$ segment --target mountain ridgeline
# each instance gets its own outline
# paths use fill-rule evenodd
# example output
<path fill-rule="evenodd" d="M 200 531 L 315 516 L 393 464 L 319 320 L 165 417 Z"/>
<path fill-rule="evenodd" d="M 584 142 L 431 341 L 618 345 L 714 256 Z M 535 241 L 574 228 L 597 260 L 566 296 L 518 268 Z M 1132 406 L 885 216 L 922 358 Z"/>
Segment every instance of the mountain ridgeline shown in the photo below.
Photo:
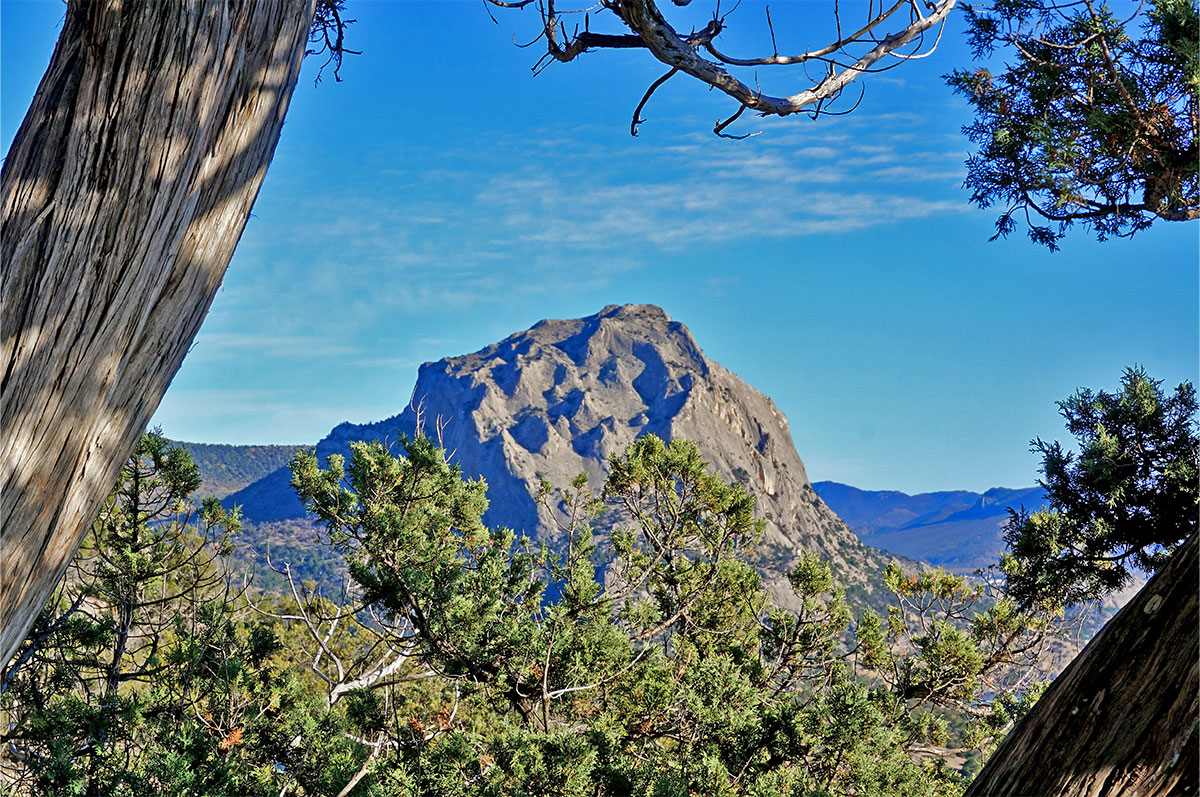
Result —
<path fill-rule="evenodd" d="M 922 560 L 959 574 L 970 574 L 995 562 L 1005 547 L 1003 532 L 1009 518 L 1009 508 L 1035 510 L 1045 506 L 1045 493 L 1040 487 L 1018 489 L 992 488 L 983 493 L 964 491 L 945 491 L 912 495 L 894 491 L 869 491 L 830 481 L 821 481 L 813 485 L 820 496 L 865 542 L 899 555 Z"/>
<path fill-rule="evenodd" d="M 769 399 L 705 356 L 686 327 L 651 305 L 613 306 L 579 320 L 546 320 L 477 352 L 422 365 L 409 405 L 396 416 L 367 425 L 342 423 L 315 447 L 319 458 L 347 453 L 350 441 L 396 439 L 399 434 L 436 433 L 466 477 L 486 479 L 490 506 L 484 520 L 544 539 L 555 537 L 562 509 L 539 507 L 534 498 L 543 477 L 556 486 L 566 486 L 573 476 L 586 471 L 594 488 L 603 484 L 609 457 L 643 434 L 692 439 L 722 478 L 741 483 L 755 498 L 766 527 L 755 561 L 774 599 L 787 606 L 793 598 L 784 572 L 803 548 L 827 558 L 856 603 L 869 602 L 868 594 L 878 592 L 879 573 L 890 557 L 863 544 L 814 491 L 791 439 L 787 420 Z M 285 466 L 226 498 L 226 504 L 240 504 L 248 521 L 273 524 L 303 517 L 303 508 L 289 488 L 290 475 Z"/>

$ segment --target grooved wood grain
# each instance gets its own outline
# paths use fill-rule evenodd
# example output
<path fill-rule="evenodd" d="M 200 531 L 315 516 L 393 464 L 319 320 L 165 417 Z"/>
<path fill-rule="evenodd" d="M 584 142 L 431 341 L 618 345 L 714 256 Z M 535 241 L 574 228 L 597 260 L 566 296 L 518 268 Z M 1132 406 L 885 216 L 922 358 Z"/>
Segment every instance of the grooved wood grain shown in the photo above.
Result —
<path fill-rule="evenodd" d="M 50 64 L 4 164 L 2 176 L 3 240 L 0 456 L 0 661 L 7 662 L 63 571 L 132 446 L 149 421 L 207 313 L 271 160 L 300 67 L 313 12 L 313 0 L 228 0 L 187 3 L 72 0 Z"/>
<path fill-rule="evenodd" d="M 1198 602 L 1200 595 L 1198 540 L 1194 534 L 1163 569 L 1112 619 L 1048 689 L 1036 705 L 1010 733 L 969 788 L 967 795 L 1050 795 L 1066 797 L 1165 797 L 1169 795 L 1195 795 L 1200 777 L 1200 695 L 1200 648 Z"/>

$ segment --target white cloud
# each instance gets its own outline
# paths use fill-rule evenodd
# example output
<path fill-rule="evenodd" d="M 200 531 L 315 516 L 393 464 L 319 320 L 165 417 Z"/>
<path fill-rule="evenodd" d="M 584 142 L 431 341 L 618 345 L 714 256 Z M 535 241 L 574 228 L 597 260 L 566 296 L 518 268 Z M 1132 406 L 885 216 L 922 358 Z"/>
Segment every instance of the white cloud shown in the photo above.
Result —
<path fill-rule="evenodd" d="M 338 306 L 352 309 L 338 319 L 297 319 L 280 310 L 243 305 L 238 311 L 275 313 L 263 327 L 310 335 L 371 327 L 389 314 L 422 312 L 432 307 L 469 308 L 496 303 L 507 296 L 550 294 L 575 287 L 602 288 L 655 261 L 657 254 L 765 239 L 842 234 L 967 211 L 967 203 L 939 185 L 962 179 L 934 138 L 917 153 L 909 140 L 922 131 L 919 114 L 853 115 L 833 126 L 804 119 L 774 120 L 768 135 L 746 141 L 728 141 L 694 129 L 662 144 L 636 139 L 606 138 L 585 143 L 551 129 L 489 141 L 487 148 L 460 151 L 427 164 L 406 162 L 403 177 L 416 188 L 383 183 L 339 189 L 298 199 L 296 216 L 315 220 L 281 230 L 282 220 L 258 239 L 248 235 L 234 270 L 258 290 L 286 298 L 276 306 L 320 307 L 325 297 L 339 297 Z"/>
<path fill-rule="evenodd" d="M 334 357 L 352 353 L 353 349 L 343 342 L 314 336 L 227 332 L 211 333 L 201 331 L 187 354 L 190 361 L 224 360 L 245 356 L 250 353 L 278 358 L 305 358 Z"/>
<path fill-rule="evenodd" d="M 866 176 L 878 180 L 911 182 L 937 180 L 952 180 L 961 181 L 965 176 L 965 169 L 959 169 L 948 170 L 921 166 L 907 166 L 897 165 L 871 172 Z"/>

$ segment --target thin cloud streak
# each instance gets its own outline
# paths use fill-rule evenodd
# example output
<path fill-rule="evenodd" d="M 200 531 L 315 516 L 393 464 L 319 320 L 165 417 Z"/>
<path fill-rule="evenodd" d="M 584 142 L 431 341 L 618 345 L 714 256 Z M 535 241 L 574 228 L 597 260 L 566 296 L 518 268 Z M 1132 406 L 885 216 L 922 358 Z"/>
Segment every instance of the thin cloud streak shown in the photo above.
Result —
<path fill-rule="evenodd" d="M 252 352 L 258 354 L 266 353 L 278 358 L 336 357 L 353 353 L 353 348 L 343 343 L 332 342 L 326 339 L 311 336 L 269 335 L 254 333 L 223 332 L 219 333 L 200 333 L 187 356 L 192 360 L 211 360 L 230 359 Z"/>
<path fill-rule="evenodd" d="M 338 331 L 364 330 L 391 313 L 420 313 L 434 307 L 458 310 L 497 303 L 502 296 L 548 296 L 566 285 L 602 289 L 625 274 L 695 246 L 711 247 L 821 235 L 857 234 L 869 229 L 968 212 L 968 203 L 949 200 L 939 186 L 961 177 L 935 148 L 915 155 L 905 142 L 921 132 L 917 115 L 891 116 L 887 124 L 878 115 L 835 127 L 775 126 L 770 137 L 737 143 L 691 132 L 669 146 L 646 146 L 639 140 L 608 139 L 585 144 L 551 128 L 526 137 L 500 137 L 484 149 L 461 149 L 426 164 L 417 158 L 405 163 L 403 187 L 396 181 L 299 198 L 297 214 L 317 221 L 262 236 L 242 247 L 238 268 L 249 269 L 249 282 L 288 298 L 289 306 L 319 304 L 324 296 L 349 296 L 352 311 L 335 321 Z M 277 317 L 279 328 L 304 334 L 296 319 Z M 329 330 L 334 322 L 319 318 L 309 335 Z M 279 279 L 285 263 L 289 280 Z"/>

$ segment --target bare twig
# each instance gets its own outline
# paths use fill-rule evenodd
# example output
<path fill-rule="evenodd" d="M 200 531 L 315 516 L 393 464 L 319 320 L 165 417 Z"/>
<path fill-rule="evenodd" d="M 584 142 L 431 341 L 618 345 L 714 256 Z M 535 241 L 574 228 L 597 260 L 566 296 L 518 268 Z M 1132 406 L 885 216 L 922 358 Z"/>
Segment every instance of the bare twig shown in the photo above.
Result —
<path fill-rule="evenodd" d="M 678 69 L 673 68 L 654 82 L 648 89 L 635 109 L 631 123 L 630 130 L 632 136 L 637 136 L 638 128 L 645 120 L 640 117 L 640 113 L 654 92 L 657 89 L 678 72 Z"/>

